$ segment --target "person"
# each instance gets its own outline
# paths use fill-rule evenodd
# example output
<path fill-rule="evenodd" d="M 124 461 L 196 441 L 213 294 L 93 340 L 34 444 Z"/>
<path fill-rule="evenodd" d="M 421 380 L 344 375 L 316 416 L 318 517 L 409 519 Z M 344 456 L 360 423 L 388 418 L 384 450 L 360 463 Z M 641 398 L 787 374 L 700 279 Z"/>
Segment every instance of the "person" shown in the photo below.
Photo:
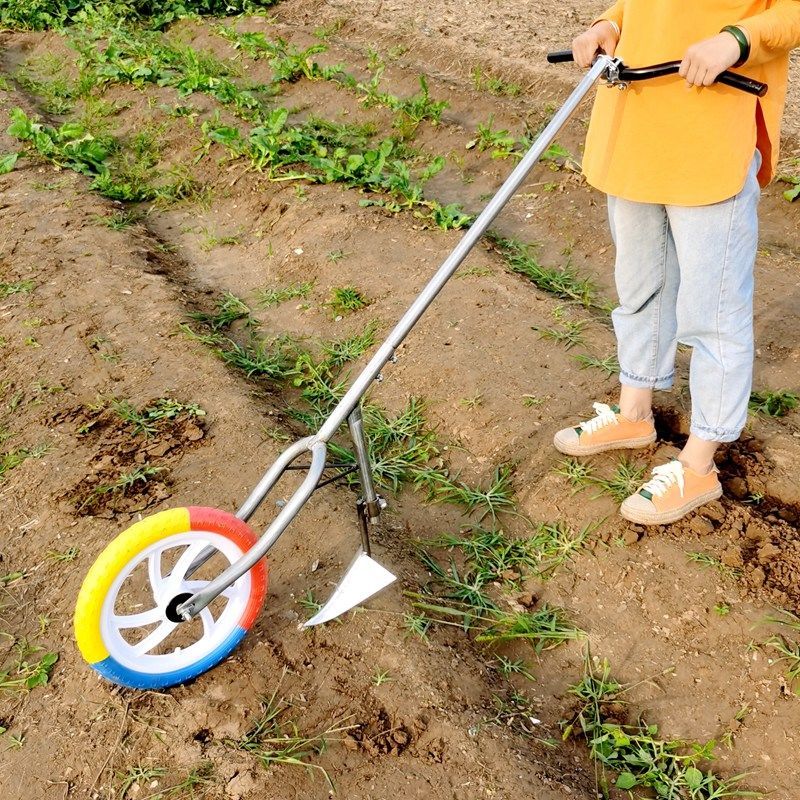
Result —
<path fill-rule="evenodd" d="M 746 423 L 753 367 L 753 277 L 758 235 L 757 210 L 760 191 L 772 178 L 778 158 L 781 122 L 788 83 L 789 51 L 800 44 L 800 0 L 620 0 L 572 42 L 574 59 L 582 67 L 589 67 L 598 52 L 618 56 L 631 68 L 682 59 L 679 74 L 633 84 L 626 90 L 599 89 L 587 134 L 583 168 L 587 182 L 607 195 L 610 227 L 616 249 L 615 280 L 620 305 L 611 313 L 617 342 L 621 389 L 617 406 L 595 403 L 595 418 L 555 433 L 554 446 L 563 453 L 580 456 L 616 449 L 645 447 L 656 440 L 652 405 L 653 391 L 673 386 L 677 343 L 692 347 L 690 371 L 691 416 L 690 435 L 678 458 L 653 469 L 651 479 L 621 504 L 622 517 L 646 525 L 670 523 L 723 494 L 713 457 L 720 443 L 736 441 Z M 714 82 L 728 68 L 769 84 L 763 99 Z"/>

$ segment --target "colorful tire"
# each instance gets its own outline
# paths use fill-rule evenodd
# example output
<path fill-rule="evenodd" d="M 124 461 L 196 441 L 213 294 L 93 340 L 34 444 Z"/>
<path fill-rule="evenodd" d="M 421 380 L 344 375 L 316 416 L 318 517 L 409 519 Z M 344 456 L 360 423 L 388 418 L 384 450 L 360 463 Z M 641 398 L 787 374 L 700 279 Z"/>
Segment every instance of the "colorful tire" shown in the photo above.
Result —
<path fill-rule="evenodd" d="M 263 559 L 224 592 L 219 602 L 224 608 L 216 619 L 209 608 L 203 610 L 195 623 L 178 622 L 169 610 L 177 596 L 194 593 L 209 581 L 186 578 L 187 567 L 209 544 L 229 563 L 233 563 L 252 547 L 258 538 L 247 524 L 227 512 L 204 507 L 189 507 L 164 511 L 142 520 L 126 530 L 110 543 L 93 564 L 81 587 L 74 616 L 74 631 L 81 654 L 90 666 L 108 680 L 130 688 L 153 689 L 180 684 L 198 676 L 223 660 L 242 640 L 257 617 L 267 591 L 267 564 Z M 153 608 L 132 614 L 119 614 L 116 609 L 121 590 L 135 573 L 139 584 L 152 589 Z M 180 626 L 193 625 L 203 630 L 197 641 L 169 652 L 153 653 L 171 645 L 165 644 Z M 155 629 L 136 642 L 131 642 L 121 631 L 139 630 L 155 624 Z M 163 575 L 161 567 L 166 553 L 176 554 L 177 548 L 184 548 L 167 575 Z M 145 567 L 147 582 L 141 581 Z"/>

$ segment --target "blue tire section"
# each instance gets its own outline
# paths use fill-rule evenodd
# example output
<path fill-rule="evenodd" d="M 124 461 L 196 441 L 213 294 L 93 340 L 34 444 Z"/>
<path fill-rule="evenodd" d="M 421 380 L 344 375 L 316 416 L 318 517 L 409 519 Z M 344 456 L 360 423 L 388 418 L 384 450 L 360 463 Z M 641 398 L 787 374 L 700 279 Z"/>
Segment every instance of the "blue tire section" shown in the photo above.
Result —
<path fill-rule="evenodd" d="M 237 627 L 217 648 L 198 661 L 180 670 L 154 674 L 131 669 L 123 665 L 111 656 L 102 661 L 91 664 L 92 668 L 105 678 L 115 683 L 134 689 L 158 689 L 185 683 L 213 667 L 225 658 L 242 640 L 248 632 L 245 628 Z"/>

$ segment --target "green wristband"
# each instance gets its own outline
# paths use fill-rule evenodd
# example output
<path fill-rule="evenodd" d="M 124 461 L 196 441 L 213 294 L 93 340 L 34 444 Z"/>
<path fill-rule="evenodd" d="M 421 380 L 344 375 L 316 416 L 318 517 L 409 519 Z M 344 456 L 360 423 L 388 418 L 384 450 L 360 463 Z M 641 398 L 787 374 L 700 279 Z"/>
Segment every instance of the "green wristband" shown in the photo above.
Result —
<path fill-rule="evenodd" d="M 750 53 L 750 44 L 746 35 L 743 30 L 735 26 L 725 26 L 720 32 L 730 33 L 735 38 L 739 46 L 740 52 L 740 59 L 732 66 L 737 67 L 741 66 L 748 60 Z"/>

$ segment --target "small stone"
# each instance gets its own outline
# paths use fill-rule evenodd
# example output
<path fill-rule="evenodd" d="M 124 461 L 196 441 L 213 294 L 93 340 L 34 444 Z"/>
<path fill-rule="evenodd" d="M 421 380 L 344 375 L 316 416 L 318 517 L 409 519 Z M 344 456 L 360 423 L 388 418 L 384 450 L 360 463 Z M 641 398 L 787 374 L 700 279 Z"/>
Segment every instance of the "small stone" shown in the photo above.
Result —
<path fill-rule="evenodd" d="M 781 553 L 781 549 L 768 542 L 758 549 L 758 558 L 761 563 L 766 563 L 772 560 Z"/>
<path fill-rule="evenodd" d="M 743 499 L 747 497 L 748 493 L 747 485 L 744 479 L 740 477 L 734 477 L 725 482 L 725 489 L 731 496 L 737 499 Z"/>
<path fill-rule="evenodd" d="M 735 568 L 739 568 L 743 566 L 743 558 L 740 550 L 733 545 L 722 552 L 720 561 L 727 566 Z"/>
<path fill-rule="evenodd" d="M 792 523 L 796 523 L 798 519 L 798 514 L 791 509 L 787 508 L 781 508 L 778 512 L 778 516 L 785 521 Z"/>
<path fill-rule="evenodd" d="M 184 430 L 185 438 L 191 441 L 197 441 L 203 438 L 204 432 L 200 427 L 192 423 L 186 425 Z"/>
<path fill-rule="evenodd" d="M 756 523 L 749 523 L 746 529 L 746 538 L 753 541 L 760 541 L 767 538 L 769 532 Z"/>
<path fill-rule="evenodd" d="M 714 532 L 714 526 L 712 522 L 704 516 L 697 515 L 692 518 L 689 526 L 692 531 L 701 536 L 705 536 Z"/>
<path fill-rule="evenodd" d="M 403 730 L 398 730 L 393 733 L 392 737 L 395 742 L 400 745 L 406 745 L 409 740 L 409 736 L 407 732 Z"/>
<path fill-rule="evenodd" d="M 760 567 L 756 567 L 750 574 L 750 579 L 752 583 L 756 586 L 762 586 L 766 579 L 766 572 Z"/>
<path fill-rule="evenodd" d="M 631 545 L 635 544 L 639 541 L 640 535 L 635 529 L 629 528 L 623 534 L 622 538 L 625 545 Z"/>
<path fill-rule="evenodd" d="M 722 504 L 717 499 L 703 506 L 703 515 L 714 521 L 722 521 L 725 517 L 725 510 Z"/>

